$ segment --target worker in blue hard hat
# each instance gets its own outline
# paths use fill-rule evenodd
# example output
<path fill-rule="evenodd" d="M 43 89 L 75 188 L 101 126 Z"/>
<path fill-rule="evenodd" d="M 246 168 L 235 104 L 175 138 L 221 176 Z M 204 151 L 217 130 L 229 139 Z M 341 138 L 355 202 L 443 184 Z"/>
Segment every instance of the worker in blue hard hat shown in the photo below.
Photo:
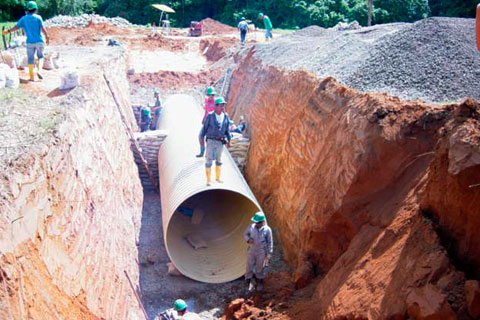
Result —
<path fill-rule="evenodd" d="M 255 278 L 257 281 L 257 291 L 260 292 L 263 290 L 263 281 L 266 275 L 265 272 L 270 262 L 273 251 L 273 243 L 272 230 L 266 223 L 266 219 L 263 212 L 257 212 L 250 221 L 254 222 L 244 231 L 244 239 L 247 243 L 249 245 L 247 255 L 247 268 L 245 278 L 249 292 L 253 292 L 255 285 Z"/>
<path fill-rule="evenodd" d="M 27 54 L 29 78 L 30 81 L 35 81 L 34 75 L 35 53 L 38 59 L 37 73 L 38 79 L 44 79 L 41 73 L 43 68 L 44 54 L 45 43 L 41 33 L 44 32 L 46 44 L 49 44 L 49 36 L 43 24 L 42 17 L 37 14 L 37 3 L 34 1 L 28 1 L 26 5 L 27 14 L 20 19 L 14 27 L 1 33 L 6 35 L 21 28 L 24 29 L 27 39 L 26 41 L 27 45 Z"/>

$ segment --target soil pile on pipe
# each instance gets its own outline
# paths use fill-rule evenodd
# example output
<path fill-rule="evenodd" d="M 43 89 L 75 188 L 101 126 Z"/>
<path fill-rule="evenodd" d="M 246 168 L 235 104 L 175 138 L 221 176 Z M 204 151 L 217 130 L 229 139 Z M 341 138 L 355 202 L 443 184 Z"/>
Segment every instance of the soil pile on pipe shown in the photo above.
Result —
<path fill-rule="evenodd" d="M 237 29 L 210 18 L 206 18 L 206 19 L 201 20 L 202 26 L 202 34 L 213 35 L 236 32 L 238 30 Z"/>
<path fill-rule="evenodd" d="M 412 24 L 401 23 L 380 25 L 351 31 L 339 31 L 309 27 L 277 40 L 267 45 L 258 45 L 256 57 L 265 63 L 293 70 L 303 68 L 316 73 L 319 77 L 332 76 L 341 83 L 361 91 L 383 92 L 406 99 L 421 99 L 432 102 L 458 101 L 467 97 L 480 98 L 480 90 L 476 81 L 480 76 L 480 57 L 475 46 L 475 23 L 473 19 L 450 18 L 428 18 Z"/>

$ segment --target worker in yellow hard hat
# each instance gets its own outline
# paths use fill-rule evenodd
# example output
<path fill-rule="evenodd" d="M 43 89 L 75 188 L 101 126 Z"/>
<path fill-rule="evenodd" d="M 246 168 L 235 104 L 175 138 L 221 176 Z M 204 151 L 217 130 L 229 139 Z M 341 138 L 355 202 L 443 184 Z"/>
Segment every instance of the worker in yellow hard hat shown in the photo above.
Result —
<path fill-rule="evenodd" d="M 46 43 L 49 44 L 49 37 L 47 31 L 43 25 L 43 20 L 37 13 L 37 3 L 34 1 L 29 1 L 26 6 L 27 10 L 27 14 L 20 19 L 14 27 L 3 32 L 4 36 L 19 29 L 24 28 L 27 38 L 26 42 L 27 44 L 27 53 L 29 76 L 30 81 L 34 81 L 34 72 L 35 52 L 38 58 L 38 69 L 37 74 L 39 79 L 43 79 L 41 72 L 43 67 L 44 53 L 43 55 L 45 44 L 41 34 L 43 32 L 45 36 Z"/>

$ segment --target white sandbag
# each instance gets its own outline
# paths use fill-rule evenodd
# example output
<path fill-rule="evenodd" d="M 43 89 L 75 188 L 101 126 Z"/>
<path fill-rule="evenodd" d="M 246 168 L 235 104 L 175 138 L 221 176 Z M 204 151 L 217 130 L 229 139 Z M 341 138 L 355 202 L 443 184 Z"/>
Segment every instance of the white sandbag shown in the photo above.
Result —
<path fill-rule="evenodd" d="M 17 65 L 14 56 L 9 53 L 4 53 L 1 55 L 3 59 L 3 61 L 11 68 L 17 69 Z"/>
<path fill-rule="evenodd" d="M 1 68 L 2 65 L 0 65 L 0 89 L 5 88 L 6 82 L 5 69 Z"/>
<path fill-rule="evenodd" d="M 5 76 L 6 80 L 5 87 L 10 88 L 18 88 L 20 83 L 20 79 L 18 70 L 14 68 L 10 68 L 10 66 L 6 72 L 5 71 Z"/>
<path fill-rule="evenodd" d="M 20 66 L 22 69 L 26 69 L 28 65 L 28 60 L 27 56 L 23 56 L 25 57 L 22 60 L 22 62 Z"/>
<path fill-rule="evenodd" d="M 49 56 L 44 58 L 43 69 L 46 70 L 53 70 L 55 68 L 53 64 L 52 57 L 53 56 Z"/>
<path fill-rule="evenodd" d="M 59 87 L 59 89 L 64 90 L 75 88 L 78 84 L 79 77 L 77 72 L 74 70 L 66 70 L 62 72 L 61 79 L 61 83 Z"/>
<path fill-rule="evenodd" d="M 58 69 L 58 62 L 55 62 L 55 60 L 58 60 L 59 54 L 57 53 L 49 53 L 44 55 L 44 60 L 43 69 L 48 70 Z"/>

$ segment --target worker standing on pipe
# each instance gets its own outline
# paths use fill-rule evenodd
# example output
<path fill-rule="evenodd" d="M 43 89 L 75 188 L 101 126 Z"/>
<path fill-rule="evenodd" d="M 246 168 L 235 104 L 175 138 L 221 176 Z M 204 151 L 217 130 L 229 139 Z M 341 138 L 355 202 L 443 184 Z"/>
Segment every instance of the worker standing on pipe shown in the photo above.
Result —
<path fill-rule="evenodd" d="M 247 254 L 247 268 L 245 276 L 246 283 L 247 283 L 249 292 L 253 292 L 255 287 L 254 276 L 257 280 L 257 291 L 260 292 L 263 290 L 263 280 L 265 277 L 265 270 L 268 266 L 273 252 L 273 243 L 272 230 L 266 223 L 264 212 L 257 212 L 252 219 L 253 223 L 248 227 L 244 233 L 244 238 L 249 246 Z"/>
<path fill-rule="evenodd" d="M 228 148 L 230 146 L 231 134 L 229 129 L 230 123 L 229 117 L 225 112 L 225 108 L 226 102 L 222 96 L 215 99 L 215 111 L 208 114 L 206 118 L 200 133 L 200 143 L 204 145 L 204 139 L 206 138 L 207 143 L 206 152 L 206 172 L 207 186 L 211 186 L 211 167 L 214 159 L 216 163 L 216 182 L 223 183 L 220 179 L 221 173 L 221 164 L 222 166 L 221 158 L 223 150 L 223 145 L 227 144 Z"/>
<path fill-rule="evenodd" d="M 204 103 L 204 115 L 202 121 L 202 126 L 205 122 L 205 120 L 208 114 L 209 113 L 214 111 L 215 109 L 215 96 L 216 92 L 214 87 L 208 87 L 206 93 L 206 97 Z M 204 138 L 201 138 L 201 131 L 199 135 L 200 149 L 200 153 L 195 157 L 203 157 L 205 152 L 205 147 Z"/>
<path fill-rule="evenodd" d="M 37 54 L 38 64 L 37 75 L 39 79 L 44 79 L 40 72 L 43 68 L 44 54 L 43 55 L 45 44 L 40 32 L 44 32 L 46 43 L 49 44 L 49 37 L 47 32 L 43 25 L 43 19 L 37 14 L 37 3 L 34 1 L 29 1 L 26 6 L 27 8 L 27 14 L 20 19 L 14 27 L 3 32 L 4 36 L 19 29 L 24 28 L 27 38 L 26 42 L 27 44 L 27 55 L 29 75 L 29 80 L 34 82 L 34 71 L 35 53 Z"/>

